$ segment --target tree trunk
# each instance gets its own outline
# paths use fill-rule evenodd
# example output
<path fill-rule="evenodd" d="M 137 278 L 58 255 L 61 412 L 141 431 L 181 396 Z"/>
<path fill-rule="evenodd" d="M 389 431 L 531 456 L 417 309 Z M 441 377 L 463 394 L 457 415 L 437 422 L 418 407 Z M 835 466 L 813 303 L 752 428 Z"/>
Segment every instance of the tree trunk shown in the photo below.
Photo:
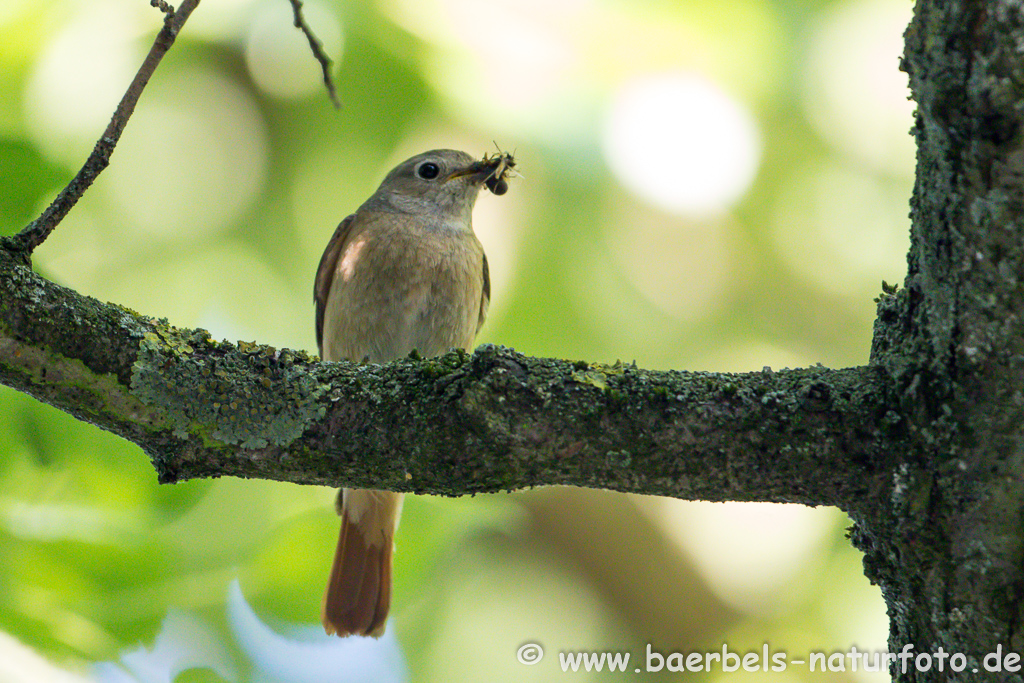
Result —
<path fill-rule="evenodd" d="M 878 498 L 871 514 L 859 517 L 853 541 L 865 552 L 866 575 L 881 586 L 891 620 L 890 652 L 907 650 L 933 666 L 931 672 L 916 671 L 913 658 L 896 662 L 896 681 L 1022 680 L 1016 653 L 1024 652 L 1024 545 L 1024 289 L 1024 151 L 1021 128 L 1024 99 L 1024 7 L 1020 2 L 999 0 L 960 2 L 921 0 L 906 34 L 905 65 L 918 106 L 914 131 L 918 144 L 916 185 L 912 202 L 912 242 L 905 290 L 881 303 L 871 360 L 886 369 L 894 381 L 911 446 L 902 457 L 888 493 Z M 936 670 L 942 653 L 963 653 L 964 672 L 950 672 L 951 659 L 945 659 L 945 672 Z"/>

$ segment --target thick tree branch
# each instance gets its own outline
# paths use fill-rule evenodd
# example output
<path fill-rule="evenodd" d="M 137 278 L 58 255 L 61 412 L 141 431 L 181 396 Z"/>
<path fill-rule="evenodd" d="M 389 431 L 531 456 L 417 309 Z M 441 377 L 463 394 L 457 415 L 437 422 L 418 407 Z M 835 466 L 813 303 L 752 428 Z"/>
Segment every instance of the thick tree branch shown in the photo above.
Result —
<path fill-rule="evenodd" d="M 228 475 L 320 484 L 349 485 L 451 495 L 564 484 L 709 500 L 764 500 L 836 505 L 852 511 L 892 479 L 892 452 L 903 432 L 890 406 L 889 382 L 876 368 L 772 370 L 738 375 L 653 371 L 531 358 L 498 347 L 483 347 L 472 355 L 454 352 L 439 359 L 409 359 L 381 366 L 318 362 L 302 352 L 214 342 L 204 331 L 180 330 L 114 305 L 104 304 L 44 280 L 0 250 L 0 381 L 138 443 L 152 458 L 161 480 Z"/>

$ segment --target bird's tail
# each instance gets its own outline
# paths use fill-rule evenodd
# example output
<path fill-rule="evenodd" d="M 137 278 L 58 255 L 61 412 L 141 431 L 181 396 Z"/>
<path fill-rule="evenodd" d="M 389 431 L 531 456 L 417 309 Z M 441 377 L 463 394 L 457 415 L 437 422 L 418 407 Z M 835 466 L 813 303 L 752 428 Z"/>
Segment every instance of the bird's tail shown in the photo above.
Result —
<path fill-rule="evenodd" d="M 339 491 L 337 508 L 342 520 L 338 543 L 322 605 L 322 622 L 327 634 L 340 636 L 357 635 L 379 637 L 383 634 L 391 597 L 393 538 L 397 527 L 404 494 L 375 490 L 343 489 Z"/>

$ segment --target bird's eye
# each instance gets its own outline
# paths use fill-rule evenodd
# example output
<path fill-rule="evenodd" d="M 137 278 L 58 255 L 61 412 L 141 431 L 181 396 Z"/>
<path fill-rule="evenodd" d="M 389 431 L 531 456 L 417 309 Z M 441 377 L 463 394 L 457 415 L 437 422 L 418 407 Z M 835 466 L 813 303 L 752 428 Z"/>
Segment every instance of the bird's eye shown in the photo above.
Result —
<path fill-rule="evenodd" d="M 440 172 L 439 166 L 436 164 L 431 162 L 427 162 L 420 165 L 417 169 L 417 175 L 421 178 L 427 180 L 431 180 L 437 177 Z"/>

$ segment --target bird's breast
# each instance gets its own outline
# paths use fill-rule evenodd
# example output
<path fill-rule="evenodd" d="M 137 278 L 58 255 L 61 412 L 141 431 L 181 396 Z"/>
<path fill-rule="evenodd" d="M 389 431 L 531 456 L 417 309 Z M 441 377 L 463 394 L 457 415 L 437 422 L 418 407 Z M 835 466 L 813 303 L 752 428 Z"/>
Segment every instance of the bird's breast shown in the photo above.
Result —
<path fill-rule="evenodd" d="M 383 362 L 406 356 L 415 349 L 424 356 L 439 355 L 454 347 L 470 348 L 474 339 L 483 287 L 482 248 L 471 230 L 421 229 L 406 224 L 402 230 L 390 229 L 377 220 L 352 236 L 340 255 L 325 310 L 324 327 L 324 360 L 344 359 Z"/>

